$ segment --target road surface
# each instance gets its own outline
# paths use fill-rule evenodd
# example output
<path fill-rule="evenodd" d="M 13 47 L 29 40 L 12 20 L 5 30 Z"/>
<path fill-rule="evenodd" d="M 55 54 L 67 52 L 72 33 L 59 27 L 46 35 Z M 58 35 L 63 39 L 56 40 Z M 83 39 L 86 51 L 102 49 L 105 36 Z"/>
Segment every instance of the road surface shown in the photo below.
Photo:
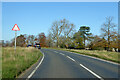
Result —
<path fill-rule="evenodd" d="M 97 59 L 96 59 L 82 55 L 77 54 L 65 51 L 56 50 L 52 49 L 41 49 L 41 52 L 44 53 L 44 58 L 41 59 L 43 60 L 39 62 L 31 72 L 27 74 L 27 78 L 98 78 L 102 79 L 107 78 L 117 78 L 119 77 L 118 64 L 115 64 L 104 61 Z"/>

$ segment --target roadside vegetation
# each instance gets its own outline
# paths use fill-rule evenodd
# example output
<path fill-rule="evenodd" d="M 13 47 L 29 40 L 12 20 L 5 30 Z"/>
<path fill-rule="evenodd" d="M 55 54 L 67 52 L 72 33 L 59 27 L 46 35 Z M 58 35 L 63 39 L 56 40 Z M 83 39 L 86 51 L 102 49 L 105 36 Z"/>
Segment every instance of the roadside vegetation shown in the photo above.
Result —
<path fill-rule="evenodd" d="M 110 61 L 118 63 L 120 63 L 120 57 L 119 59 L 120 53 L 116 52 L 110 52 L 103 50 L 79 50 L 71 49 L 67 49 L 67 51 L 73 52 L 77 53 L 91 56 L 99 58 Z"/>
<path fill-rule="evenodd" d="M 120 63 L 120 57 L 119 59 L 120 54 L 117 52 L 110 52 L 103 50 L 80 50 L 68 49 L 70 50 L 66 50 L 68 51 L 77 53 L 91 56 L 103 59 L 111 61 L 118 63 Z"/>
<path fill-rule="evenodd" d="M 42 52 L 41 54 L 40 50 L 37 49 L 32 47 L 26 48 L 28 47 L 17 47 L 16 52 L 14 51 L 14 47 L 3 47 L 2 50 L 2 78 L 14 78 L 18 77 L 18 75 L 24 71 L 37 61 L 42 55 Z"/>

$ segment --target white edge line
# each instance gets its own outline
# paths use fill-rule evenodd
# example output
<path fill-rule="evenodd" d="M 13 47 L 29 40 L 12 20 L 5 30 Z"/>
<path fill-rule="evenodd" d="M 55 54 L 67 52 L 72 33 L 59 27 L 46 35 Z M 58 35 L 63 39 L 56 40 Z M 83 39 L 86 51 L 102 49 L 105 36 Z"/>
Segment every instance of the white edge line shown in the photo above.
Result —
<path fill-rule="evenodd" d="M 41 64 L 43 61 L 44 57 L 44 53 L 42 51 L 43 56 L 40 62 L 37 66 L 27 78 L 26 80 L 32 77 L 32 76 Z"/>
<path fill-rule="evenodd" d="M 68 56 L 67 55 L 68 58 L 75 62 L 76 61 L 72 58 Z"/>
<path fill-rule="evenodd" d="M 113 62 L 102 59 L 96 57 L 88 56 L 90 55 L 85 55 L 73 52 L 67 51 L 65 52 L 69 52 L 75 54 L 80 55 L 91 58 L 99 60 L 105 62 L 117 65 L 120 65 L 120 64 Z"/>
<path fill-rule="evenodd" d="M 101 80 L 105 80 L 104 79 L 92 71 L 83 65 L 81 64 L 79 65 L 88 71 Z"/>

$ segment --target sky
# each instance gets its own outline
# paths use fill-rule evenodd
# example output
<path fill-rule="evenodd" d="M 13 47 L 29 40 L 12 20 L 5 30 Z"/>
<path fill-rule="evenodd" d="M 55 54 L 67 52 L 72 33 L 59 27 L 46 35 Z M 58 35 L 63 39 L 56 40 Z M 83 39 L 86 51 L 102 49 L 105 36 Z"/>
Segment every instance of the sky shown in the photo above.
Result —
<path fill-rule="evenodd" d="M 116 2 L 120 1 L 120 0 L 0 0 L 3 2 Z"/>
<path fill-rule="evenodd" d="M 21 35 L 19 34 L 24 34 L 33 35 L 37 36 L 39 33 L 44 32 L 47 37 L 48 34 L 51 26 L 54 21 L 58 21 L 65 18 L 66 19 L 70 21 L 68 22 L 75 24 L 75 28 L 77 32 L 81 26 L 86 25 L 84 26 L 88 26 L 91 28 L 91 32 L 95 35 L 100 35 L 101 33 L 100 28 L 103 26 L 101 26 L 105 21 L 106 17 L 113 16 L 114 18 L 113 22 L 116 24 L 118 24 L 118 3 L 116 2 L 3 2 L 2 5 L 2 39 L 6 41 L 9 40 L 9 41 L 14 38 L 15 34 L 15 31 L 12 31 L 13 25 L 18 24 L 19 29 L 20 27 L 20 31 L 17 31 L 17 36 Z"/>

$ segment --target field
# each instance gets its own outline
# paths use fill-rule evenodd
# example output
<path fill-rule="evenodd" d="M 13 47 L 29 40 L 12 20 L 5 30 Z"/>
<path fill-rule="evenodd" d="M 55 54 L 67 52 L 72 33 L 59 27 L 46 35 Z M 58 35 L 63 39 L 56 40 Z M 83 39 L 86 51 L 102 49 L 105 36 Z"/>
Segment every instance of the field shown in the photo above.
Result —
<path fill-rule="evenodd" d="M 30 47 L 29 48 L 23 47 L 17 47 L 16 52 L 14 51 L 14 47 L 3 47 L 2 50 L 2 78 L 15 78 L 21 73 L 31 66 L 33 64 L 36 62 L 37 62 L 37 61 L 40 57 L 41 55 L 42 57 L 42 54 L 38 49 Z"/>
<path fill-rule="evenodd" d="M 118 63 L 120 63 L 120 53 L 118 52 L 111 52 L 103 50 L 86 50 L 72 49 L 58 48 L 53 48 L 51 49 L 56 49 L 61 50 L 73 52 L 80 54 L 87 55 L 99 58 L 110 61 Z"/>

